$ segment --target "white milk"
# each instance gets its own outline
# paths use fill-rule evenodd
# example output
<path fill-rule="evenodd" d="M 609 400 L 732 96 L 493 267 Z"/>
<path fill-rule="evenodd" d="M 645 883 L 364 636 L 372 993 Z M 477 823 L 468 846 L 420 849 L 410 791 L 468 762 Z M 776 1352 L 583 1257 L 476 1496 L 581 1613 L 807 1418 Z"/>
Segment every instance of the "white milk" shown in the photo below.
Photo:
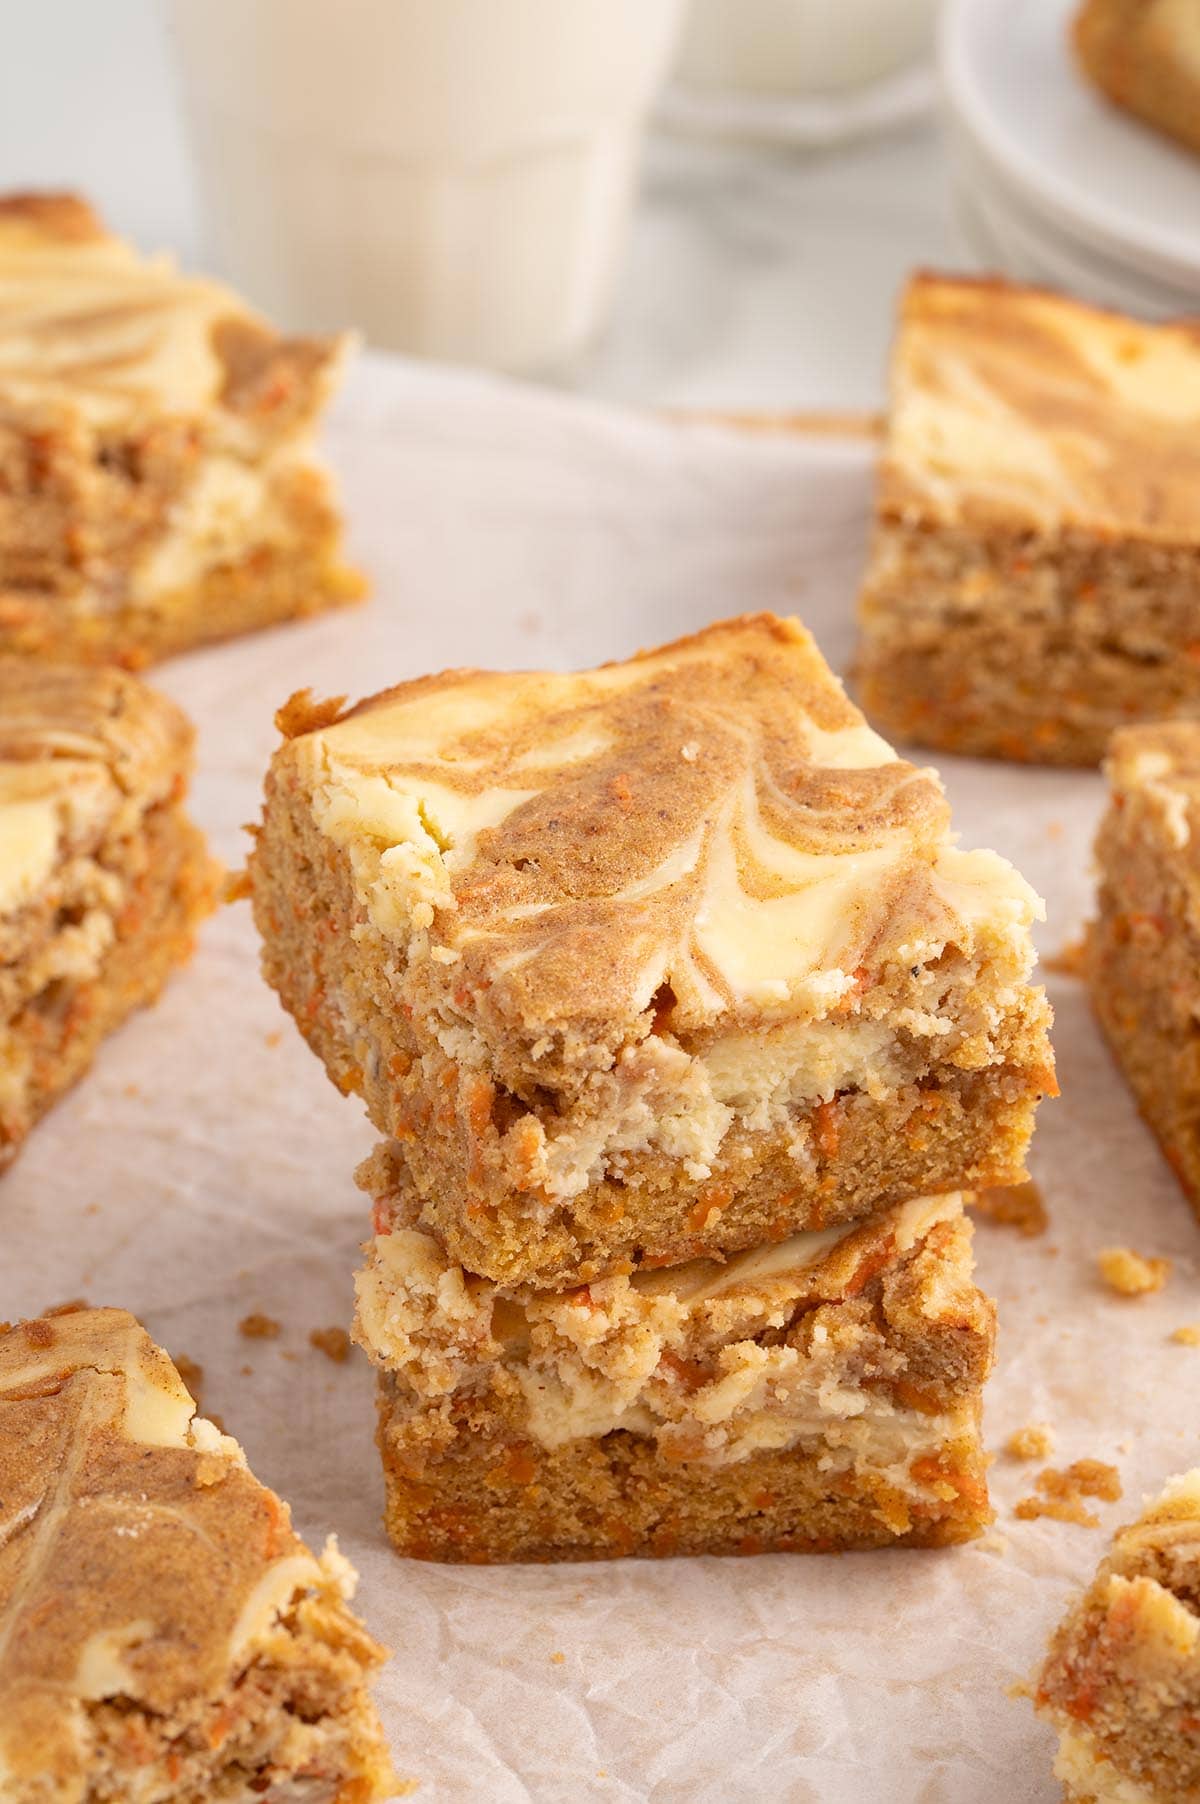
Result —
<path fill-rule="evenodd" d="M 831 92 L 873 81 L 912 61 L 930 46 L 938 0 L 693 0 L 676 73 L 682 86 L 714 92 L 789 95 Z"/>
<path fill-rule="evenodd" d="M 355 325 L 376 343 L 422 355 L 532 372 L 567 367 L 599 330 L 607 313 L 636 182 L 644 123 L 673 53 L 684 0 L 172 0 L 171 11 L 214 258 L 254 302 L 291 327 L 329 330 Z"/>

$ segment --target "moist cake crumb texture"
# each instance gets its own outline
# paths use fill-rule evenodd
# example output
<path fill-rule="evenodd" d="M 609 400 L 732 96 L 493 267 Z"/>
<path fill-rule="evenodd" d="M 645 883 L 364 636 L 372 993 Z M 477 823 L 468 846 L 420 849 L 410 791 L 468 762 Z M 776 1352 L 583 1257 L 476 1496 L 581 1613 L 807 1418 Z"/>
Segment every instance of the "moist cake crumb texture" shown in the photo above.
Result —
<path fill-rule="evenodd" d="M 1200 1068 L 1196 1056 L 1196 1023 L 1200 999 L 1200 725 L 1178 722 L 1128 729 L 1114 736 L 1106 764 L 1111 799 L 1095 843 L 1099 880 L 1096 918 L 1088 928 L 1086 962 L 1091 1000 L 1105 1034 L 1142 1113 L 1194 1209 L 1200 1214 Z"/>
<path fill-rule="evenodd" d="M 199 1416 L 173 1364 L 132 1317 L 120 1310 L 89 1310 L 17 1324 L 0 1335 L 0 1794 L 7 1804 L 80 1804 L 80 1800 L 141 1799 L 203 1804 L 214 1797 L 247 1804 L 256 1797 L 303 1798 L 307 1804 L 368 1804 L 392 1795 L 391 1762 L 365 1685 L 385 1656 L 346 1606 L 356 1576 L 331 1541 L 318 1558 L 295 1536 L 286 1506 L 251 1476 L 238 1445 Z"/>
<path fill-rule="evenodd" d="M 1037 1495 L 1023 1499 L 1014 1506 L 1014 1514 L 1021 1520 L 1048 1518 L 1091 1528 L 1099 1526 L 1099 1519 L 1084 1503 L 1085 1498 L 1096 1498 L 1110 1502 L 1118 1500 L 1122 1494 L 1120 1478 L 1115 1468 L 1098 1460 L 1086 1458 L 1074 1462 L 1064 1470 L 1047 1467 L 1036 1478 Z"/>
<path fill-rule="evenodd" d="M 1035 1707 L 1055 1725 L 1060 1737 L 1055 1773 L 1073 1804 L 1188 1804 L 1200 1794 L 1200 1471 L 1173 1480 L 1137 1521 L 1119 1531 L 1091 1586 L 1057 1629 L 1035 1687 Z"/>
<path fill-rule="evenodd" d="M 1021 1460 L 1038 1460 L 1047 1458 L 1053 1447 L 1053 1432 L 1046 1424 L 1030 1424 L 1013 1432 L 1006 1443 L 1005 1451 L 1012 1457 Z"/>
<path fill-rule="evenodd" d="M 1160 1257 L 1146 1257 L 1126 1247 L 1110 1247 L 1102 1250 L 1098 1256 L 1098 1265 L 1102 1279 L 1109 1289 L 1120 1296 L 1133 1297 L 1157 1292 L 1164 1287 L 1171 1273 L 1171 1261 Z"/>
<path fill-rule="evenodd" d="M 902 303 L 892 369 L 892 399 L 880 477 L 875 531 L 861 599 L 860 689 L 867 716 L 901 741 L 965 754 L 1058 764 L 1097 764 L 1112 731 L 1133 721 L 1200 716 L 1200 667 L 1195 654 L 1194 596 L 1200 575 L 1200 529 L 1194 500 L 1200 481 L 1200 340 L 1194 323 L 1149 325 L 1045 292 L 991 280 L 924 275 L 913 280 Z"/>
<path fill-rule="evenodd" d="M 197 923 L 213 906 L 217 872 L 183 805 L 192 763 L 192 727 L 174 704 L 123 673 L 34 664 L 0 655 L 0 1168 L 12 1159 L 35 1122 L 85 1072 L 103 1039 L 135 1009 L 154 1000 L 171 970 L 190 955 Z"/>

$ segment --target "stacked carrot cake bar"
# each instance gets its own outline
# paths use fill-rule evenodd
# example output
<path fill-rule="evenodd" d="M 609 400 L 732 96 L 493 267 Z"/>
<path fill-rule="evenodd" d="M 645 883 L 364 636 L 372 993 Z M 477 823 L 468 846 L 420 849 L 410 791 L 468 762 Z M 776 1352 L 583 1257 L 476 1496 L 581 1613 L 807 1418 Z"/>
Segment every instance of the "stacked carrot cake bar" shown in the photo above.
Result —
<path fill-rule="evenodd" d="M 108 233 L 85 203 L 71 195 L 0 196 L 0 651 L 136 667 L 188 647 L 319 610 L 359 595 L 362 582 L 342 561 L 340 520 L 327 474 L 313 450 L 314 427 L 337 375 L 343 348 L 338 342 L 283 337 L 221 284 L 181 274 L 166 258 L 146 259 Z"/>
<path fill-rule="evenodd" d="M 359 1337 L 381 1370 L 381 1430 L 391 1535 L 402 1552 L 495 1560 L 961 1540 L 988 1517 L 977 1413 L 991 1354 L 992 1309 L 974 1288 L 960 1189 L 1018 1180 L 1039 1096 L 1054 1086 L 1044 997 L 1029 985 L 1036 897 L 1002 858 L 956 846 L 942 789 L 869 731 L 799 624 L 762 616 L 727 622 L 659 651 L 583 674 L 450 672 L 408 683 L 341 713 L 297 697 L 286 711 L 250 872 L 268 977 L 341 1088 L 360 1092 L 385 1141 L 359 1179 L 374 1198 L 376 1232 L 360 1284 Z"/>

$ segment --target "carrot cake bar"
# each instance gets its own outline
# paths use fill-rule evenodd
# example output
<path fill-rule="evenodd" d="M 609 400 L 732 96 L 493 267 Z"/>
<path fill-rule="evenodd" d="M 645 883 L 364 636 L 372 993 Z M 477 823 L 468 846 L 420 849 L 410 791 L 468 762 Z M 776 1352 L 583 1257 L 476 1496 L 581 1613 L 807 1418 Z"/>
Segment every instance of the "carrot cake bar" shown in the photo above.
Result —
<path fill-rule="evenodd" d="M 192 758 L 192 727 L 174 704 L 123 672 L 38 664 L 0 655 L 0 1167 L 9 1162 L 32 1125 L 89 1066 L 99 1044 L 133 1009 L 154 999 L 173 966 L 190 955 L 196 923 L 213 904 L 215 868 L 182 805 Z"/>
<path fill-rule="evenodd" d="M 1200 724 L 1172 723 L 1127 729 L 1115 735 L 1106 769 L 1113 793 L 1096 842 L 1099 876 L 1098 917 L 1088 930 L 1086 968 L 1093 1004 L 1145 1118 L 1200 1216 Z"/>
<path fill-rule="evenodd" d="M 423 1558 L 476 1561 L 561 1560 L 640 1555 L 829 1550 L 961 1542 L 990 1520 L 979 1431 L 980 1393 L 992 1359 L 993 1307 L 973 1286 L 968 1227 L 959 1197 L 909 1200 L 854 1228 L 815 1230 L 735 1257 L 604 1279 L 561 1293 L 494 1284 L 465 1272 L 423 1231 L 386 1153 L 364 1166 L 359 1181 L 374 1192 L 376 1231 L 358 1287 L 357 1337 L 381 1371 L 379 1438 L 387 1483 L 387 1528 L 398 1552 Z"/>
<path fill-rule="evenodd" d="M 1113 727 L 1141 719 L 1200 716 L 1200 637 L 1194 608 L 1200 569 L 1200 333 L 1194 322 L 1149 326 L 1051 294 L 995 281 L 925 276 L 913 280 L 902 303 L 872 548 L 861 600 L 860 688 L 867 716 L 901 740 L 962 753 L 1058 764 L 1097 764 Z"/>
<path fill-rule="evenodd" d="M 166 258 L 146 259 L 108 233 L 83 201 L 63 194 L 0 196 L 0 651 L 135 667 L 193 645 L 321 610 L 360 594 L 360 579 L 341 562 L 340 523 L 327 474 L 312 450 L 316 421 L 336 377 L 343 347 L 335 341 L 284 338 L 217 282 L 181 275 Z"/>
<path fill-rule="evenodd" d="M 1074 22 L 1074 45 L 1083 70 L 1109 100 L 1196 152 L 1200 152 L 1200 18 L 1193 0 L 1085 0 Z"/>
<path fill-rule="evenodd" d="M 584 674 L 449 672 L 400 685 L 340 716 L 298 698 L 279 717 L 290 737 L 275 755 L 249 877 L 270 980 L 341 1089 L 360 1092 L 418 1196 L 421 1219 L 458 1263 L 485 1277 L 559 1287 L 638 1264 L 719 1254 L 867 1213 L 914 1194 L 1018 1180 L 1038 1098 L 1054 1085 L 1044 994 L 1028 985 L 1037 898 L 1000 856 L 956 848 L 940 784 L 898 758 L 863 722 L 800 624 L 761 615 L 719 624 L 677 644 Z"/>
<path fill-rule="evenodd" d="M 1036 1707 L 1053 1721 L 1061 1736 L 1055 1770 L 1067 1799 L 1082 1804 L 1194 1804 L 1200 1796 L 1200 1469 L 1173 1480 L 1137 1522 L 1119 1532 L 1094 1581 L 1056 1633 L 1037 1684 Z"/>
<path fill-rule="evenodd" d="M 385 1656 L 347 1606 L 356 1576 L 331 1540 L 319 1559 L 297 1538 L 285 1504 L 251 1475 L 238 1445 L 201 1417 L 172 1363 L 129 1313 L 104 1308 L 38 1319 L 0 1332 L 0 1797 L 4 1804 L 89 1804 L 100 1799 L 242 1804 L 365 1804 L 392 1795 L 394 1775 L 366 1683 Z"/>

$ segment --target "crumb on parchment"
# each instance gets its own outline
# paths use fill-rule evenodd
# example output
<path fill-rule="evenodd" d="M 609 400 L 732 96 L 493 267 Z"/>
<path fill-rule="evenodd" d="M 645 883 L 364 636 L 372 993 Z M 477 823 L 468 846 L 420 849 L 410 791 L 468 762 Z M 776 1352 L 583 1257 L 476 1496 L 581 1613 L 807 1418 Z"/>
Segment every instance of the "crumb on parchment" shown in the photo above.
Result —
<path fill-rule="evenodd" d="M 342 1364 L 346 1362 L 351 1352 L 351 1343 L 350 1336 L 344 1328 L 336 1326 L 311 1330 L 308 1343 L 335 1363 Z"/>
<path fill-rule="evenodd" d="M 317 699 L 311 687 L 293 693 L 275 713 L 274 724 L 286 740 L 330 726 L 336 722 L 346 707 L 347 697 L 343 695 Z"/>
<path fill-rule="evenodd" d="M 975 1192 L 972 1199 L 972 1208 L 983 1218 L 1000 1226 L 1014 1227 L 1023 1237 L 1034 1238 L 1045 1232 L 1048 1226 L 1048 1216 L 1040 1189 L 1031 1180 L 1006 1188 L 990 1188 Z"/>
<path fill-rule="evenodd" d="M 1173 1331 L 1169 1338 L 1174 1343 L 1187 1346 L 1200 1347 L 1200 1322 L 1181 1326 Z"/>
<path fill-rule="evenodd" d="M 1091 1527 L 1099 1527 L 1099 1518 L 1085 1506 L 1084 1497 L 1095 1497 L 1108 1502 L 1118 1501 L 1122 1494 L 1122 1485 L 1116 1468 L 1098 1460 L 1085 1458 L 1074 1462 L 1063 1471 L 1048 1467 L 1038 1474 L 1035 1483 L 1039 1495 L 1020 1500 L 1014 1507 L 1014 1515 L 1023 1521 L 1045 1518 Z"/>
<path fill-rule="evenodd" d="M 1042 967 L 1051 974 L 1079 978 L 1085 976 L 1086 956 L 1086 942 L 1082 939 L 1066 943 L 1057 953 L 1046 956 L 1041 959 Z"/>
<path fill-rule="evenodd" d="M 1171 1262 L 1164 1258 L 1146 1257 L 1127 1247 L 1109 1247 L 1101 1250 L 1098 1256 L 1099 1271 L 1104 1283 L 1117 1295 L 1131 1297 L 1157 1292 L 1163 1288 L 1171 1272 Z"/>
<path fill-rule="evenodd" d="M 1029 1424 L 1013 1432 L 1006 1443 L 1005 1450 L 1014 1459 L 1029 1461 L 1046 1459 L 1053 1450 L 1053 1432 L 1047 1424 Z"/>
<path fill-rule="evenodd" d="M 238 1323 L 238 1331 L 246 1339 L 277 1339 L 281 1332 L 281 1324 L 276 1319 L 261 1312 L 251 1312 Z"/>

